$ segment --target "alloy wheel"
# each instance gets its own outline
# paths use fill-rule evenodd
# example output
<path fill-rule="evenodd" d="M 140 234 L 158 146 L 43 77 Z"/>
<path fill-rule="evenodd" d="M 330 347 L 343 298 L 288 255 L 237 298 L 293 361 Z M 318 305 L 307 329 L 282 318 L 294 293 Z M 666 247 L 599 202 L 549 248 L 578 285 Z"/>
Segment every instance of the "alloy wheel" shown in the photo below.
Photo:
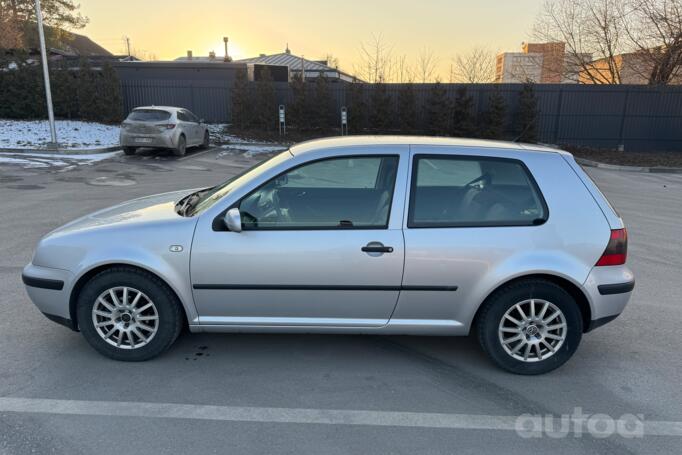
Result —
<path fill-rule="evenodd" d="M 516 359 L 525 362 L 539 362 L 553 356 L 562 346 L 568 333 L 566 319 L 562 311 L 555 305 L 548 301 L 540 299 L 528 299 L 517 303 L 509 308 L 501 319 L 498 329 L 499 340 L 506 353 Z"/>
<path fill-rule="evenodd" d="M 131 287 L 120 286 L 108 289 L 100 294 L 92 308 L 92 318 L 94 326 L 99 336 L 109 344 L 121 349 L 136 349 L 146 345 L 152 340 L 158 331 L 159 323 L 159 317 L 157 309 L 152 300 L 141 291 Z"/>

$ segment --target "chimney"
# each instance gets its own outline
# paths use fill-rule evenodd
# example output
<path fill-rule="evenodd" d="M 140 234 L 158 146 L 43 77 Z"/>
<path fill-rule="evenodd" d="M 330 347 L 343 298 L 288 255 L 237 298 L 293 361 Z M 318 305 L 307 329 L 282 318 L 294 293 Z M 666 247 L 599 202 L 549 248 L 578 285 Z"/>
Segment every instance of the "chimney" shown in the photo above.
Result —
<path fill-rule="evenodd" d="M 192 60 L 192 50 L 187 50 L 187 60 Z"/>
<path fill-rule="evenodd" d="M 224 45 L 224 62 L 231 62 L 232 60 L 233 59 L 229 56 L 228 49 L 228 37 L 223 37 Z"/>

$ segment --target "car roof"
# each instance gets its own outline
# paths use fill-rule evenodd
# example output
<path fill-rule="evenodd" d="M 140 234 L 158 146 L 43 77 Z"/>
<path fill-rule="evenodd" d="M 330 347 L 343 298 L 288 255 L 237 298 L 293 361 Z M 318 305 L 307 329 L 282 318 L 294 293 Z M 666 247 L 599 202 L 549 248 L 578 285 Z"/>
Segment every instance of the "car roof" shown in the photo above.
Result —
<path fill-rule="evenodd" d="M 342 136 L 319 139 L 302 142 L 291 147 L 290 151 L 294 155 L 300 155 L 315 150 L 326 148 L 380 145 L 411 145 L 444 146 L 515 150 L 569 154 L 568 152 L 548 146 L 536 144 L 530 144 L 502 141 L 475 139 L 440 137 L 417 136 L 381 135 L 369 136 Z"/>
<path fill-rule="evenodd" d="M 182 109 L 187 110 L 188 109 L 178 107 L 166 106 L 157 106 L 151 105 L 153 106 L 142 106 L 136 107 L 132 110 L 140 110 L 144 109 L 149 110 L 162 110 L 172 112 L 176 112 Z"/>

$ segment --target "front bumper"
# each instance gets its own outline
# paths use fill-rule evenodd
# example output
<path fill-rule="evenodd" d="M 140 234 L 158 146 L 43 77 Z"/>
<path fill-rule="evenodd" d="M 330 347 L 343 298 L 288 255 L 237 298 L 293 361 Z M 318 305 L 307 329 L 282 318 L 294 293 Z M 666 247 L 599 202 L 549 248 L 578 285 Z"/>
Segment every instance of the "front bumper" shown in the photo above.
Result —
<path fill-rule="evenodd" d="M 591 310 L 591 321 L 585 331 L 589 331 L 601 326 L 611 321 L 620 315 L 631 298 L 635 283 L 633 272 L 626 265 L 618 266 L 594 267 L 584 284 L 584 287 L 589 297 Z"/>
<path fill-rule="evenodd" d="M 22 273 L 22 280 L 26 286 L 27 293 L 32 301 L 42 313 L 46 315 L 49 319 L 67 326 L 75 330 L 70 313 L 70 296 L 73 283 L 74 275 L 70 272 L 66 270 L 37 266 L 31 263 L 26 266 Z"/>

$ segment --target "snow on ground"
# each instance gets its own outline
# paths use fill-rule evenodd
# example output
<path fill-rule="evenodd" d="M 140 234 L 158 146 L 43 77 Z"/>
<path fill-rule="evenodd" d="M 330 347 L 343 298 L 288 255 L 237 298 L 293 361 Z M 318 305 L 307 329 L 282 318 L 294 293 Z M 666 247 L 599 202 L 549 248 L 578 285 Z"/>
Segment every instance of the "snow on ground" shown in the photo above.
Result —
<path fill-rule="evenodd" d="M 221 148 L 226 150 L 240 152 L 247 156 L 251 156 L 256 155 L 262 153 L 268 153 L 272 152 L 283 151 L 290 147 L 282 145 L 264 144 L 234 144 L 222 145 Z"/>
<path fill-rule="evenodd" d="M 119 127 L 115 126 L 89 122 L 62 120 L 56 120 L 57 138 L 61 148 L 77 150 L 115 146 L 119 144 Z M 0 119 L 0 148 L 15 148 L 36 149 L 45 148 L 50 139 L 49 123 L 45 121 L 28 121 Z"/>
<path fill-rule="evenodd" d="M 0 152 L 0 165 L 18 165 L 24 168 L 46 168 L 51 167 L 64 168 L 68 166 L 87 165 L 119 155 L 122 152 L 111 152 L 95 154 L 79 154 L 57 153 L 42 153 L 22 152 L 18 153 L 4 152 Z"/>

